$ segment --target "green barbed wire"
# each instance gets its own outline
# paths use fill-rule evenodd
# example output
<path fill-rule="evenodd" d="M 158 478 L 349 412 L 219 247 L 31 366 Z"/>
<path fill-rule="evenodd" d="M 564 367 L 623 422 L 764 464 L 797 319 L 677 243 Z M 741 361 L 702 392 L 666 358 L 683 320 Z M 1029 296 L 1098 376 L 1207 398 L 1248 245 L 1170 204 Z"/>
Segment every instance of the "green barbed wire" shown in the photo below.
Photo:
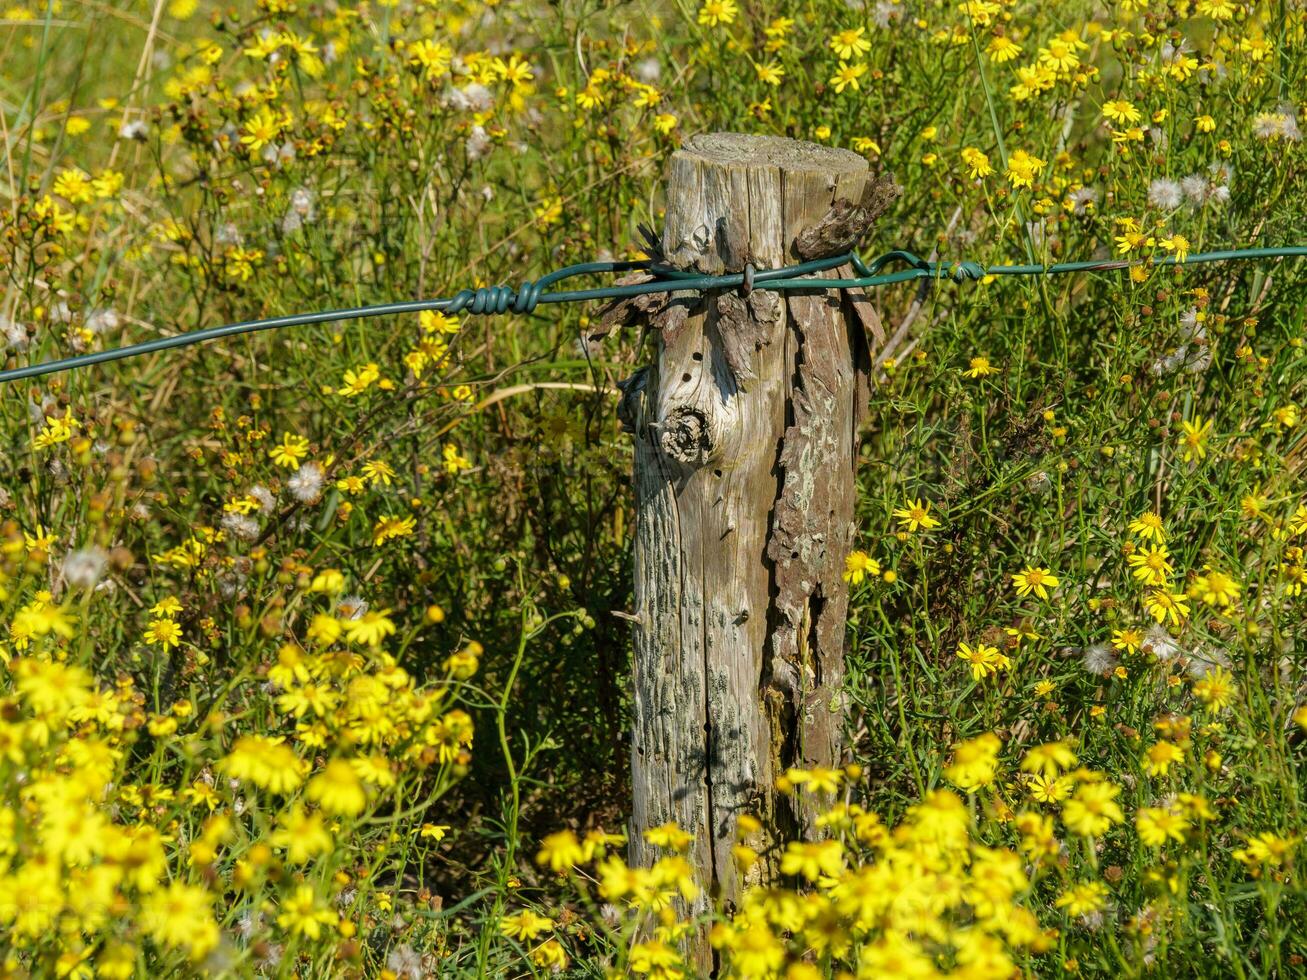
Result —
<path fill-rule="evenodd" d="M 514 288 L 504 285 L 462 290 L 451 297 L 400 302 L 244 321 L 186 332 L 141 343 L 0 371 L 0 384 L 43 376 L 116 360 L 194 345 L 230 336 L 329 322 L 431 311 L 485 315 L 510 313 L 529 314 L 542 304 L 621 299 L 662 292 L 701 292 L 731 288 L 785 290 L 816 289 L 863 289 L 922 279 L 947 280 L 959 283 L 994 277 L 1113 271 L 1139 266 L 1185 266 L 1216 262 L 1295 257 L 1307 257 L 1307 245 L 1210 251 L 1179 257 L 1175 255 L 1142 258 L 1038 264 L 983 266 L 974 262 L 930 262 L 902 249 L 886 252 L 867 264 L 853 251 L 771 270 L 756 270 L 750 265 L 741 273 L 710 275 L 673 269 L 651 261 L 591 262 L 568 266 Z M 547 290 L 558 283 L 576 276 L 645 271 L 656 277 L 652 281 L 584 289 Z M 812 275 L 848 265 L 859 275 L 852 278 L 819 278 Z M 882 274 L 884 266 L 901 262 L 909 268 Z"/>

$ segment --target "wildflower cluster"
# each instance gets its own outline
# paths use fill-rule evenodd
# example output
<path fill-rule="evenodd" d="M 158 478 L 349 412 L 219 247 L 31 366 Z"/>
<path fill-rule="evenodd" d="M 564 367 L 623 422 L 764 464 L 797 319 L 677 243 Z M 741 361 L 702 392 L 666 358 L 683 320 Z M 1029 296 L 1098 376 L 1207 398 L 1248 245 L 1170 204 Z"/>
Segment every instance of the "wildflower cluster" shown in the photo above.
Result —
<path fill-rule="evenodd" d="M 423 297 L 536 277 L 567 262 L 644 257 L 664 217 L 656 188 L 668 157 L 688 134 L 718 129 L 789 136 L 855 150 L 903 191 L 859 247 L 991 265 L 1086 260 L 1124 266 L 1071 277 L 887 285 L 872 297 L 886 330 L 868 332 L 855 544 L 839 560 L 849 592 L 847 682 L 825 709 L 847 717 L 842 768 L 785 771 L 782 783 L 813 817 L 732 812 L 715 850 L 670 823 L 628 842 L 629 659 L 631 530 L 639 522 L 613 386 L 652 356 L 639 331 L 600 337 L 583 303 L 506 320 L 427 313 L 262 333 L 4 388 L 0 411 L 0 973 L 35 976 L 488 976 L 612 970 L 643 977 L 724 976 L 1297 975 L 1307 908 L 1300 872 L 1307 708 L 1304 284 L 1302 262 L 1195 266 L 1197 251 L 1299 242 L 1303 223 L 1307 10 L 1271 0 L 863 3 L 551 5 L 532 0 L 261 0 L 83 3 L 10 0 L 5 6 L 5 167 L 0 168 L 0 362 L 9 367 L 251 318 Z M 844 598 L 826 594 L 795 620 L 824 631 Z M 726 899 L 697 885 L 712 863 L 741 886 Z"/>

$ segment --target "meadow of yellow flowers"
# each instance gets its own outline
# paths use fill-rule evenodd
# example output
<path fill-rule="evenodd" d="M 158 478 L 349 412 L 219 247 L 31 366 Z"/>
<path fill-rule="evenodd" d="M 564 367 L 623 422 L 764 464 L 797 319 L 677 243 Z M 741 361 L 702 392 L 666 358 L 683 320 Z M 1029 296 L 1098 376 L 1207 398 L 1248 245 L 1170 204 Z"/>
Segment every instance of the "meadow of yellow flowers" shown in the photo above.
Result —
<path fill-rule="evenodd" d="M 630 530 L 629 449 L 615 415 L 614 383 L 649 358 L 636 335 L 589 342 L 587 306 L 550 306 L 524 317 L 411 316 L 261 334 L 0 387 L 0 975 L 18 977 L 690 977 L 685 938 L 705 934 L 722 977 L 1307 976 L 1307 903 L 1300 874 L 1307 746 L 1306 266 L 1296 260 L 881 289 L 874 296 L 888 327 L 861 458 L 858 549 L 847 558 L 851 759 L 843 770 L 788 771 L 782 788 L 820 801 L 819 834 L 785 845 L 783 881 L 695 923 L 684 830 L 655 828 L 653 867 L 626 864 Z M 857 150 L 904 188 L 870 246 L 987 263 L 1171 256 L 1234 246 L 1302 244 L 1307 230 L 1307 6 L 1300 0 L 550 0 L 13 0 L 1 2 L 0 357 L 10 367 L 246 318 L 454 293 L 465 285 L 516 283 L 572 261 L 639 257 L 638 223 L 659 227 L 661 167 L 683 137 L 713 129 L 794 136 Z"/>

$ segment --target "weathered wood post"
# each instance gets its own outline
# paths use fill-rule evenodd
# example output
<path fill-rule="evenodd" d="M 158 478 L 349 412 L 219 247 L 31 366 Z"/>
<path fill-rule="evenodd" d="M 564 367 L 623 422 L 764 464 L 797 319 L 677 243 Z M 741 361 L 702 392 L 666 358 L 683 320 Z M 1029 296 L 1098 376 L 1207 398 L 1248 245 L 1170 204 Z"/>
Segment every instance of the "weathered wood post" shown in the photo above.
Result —
<path fill-rule="evenodd" d="M 847 591 L 841 575 L 853 532 L 856 441 L 871 369 L 868 334 L 879 340 L 880 324 L 865 295 L 835 290 L 736 290 L 642 298 L 613 312 L 613 318 L 642 324 L 656 339 L 656 363 L 624 382 L 623 417 L 634 435 L 636 496 L 632 859 L 646 865 L 658 856 L 642 839 L 644 830 L 671 820 L 695 835 L 690 854 L 703 887 L 699 910 L 717 893 L 730 903 L 747 884 L 779 877 L 780 841 L 810 823 L 800 801 L 776 793 L 775 778 L 790 766 L 839 766 L 843 752 L 841 688 Z M 671 159 L 661 260 L 675 267 L 713 273 L 772 268 L 850 250 L 897 192 L 891 180 L 872 178 L 866 159 L 847 151 L 779 138 L 715 134 L 691 138 Z M 749 841 L 764 857 L 746 876 L 738 873 L 731 851 L 742 814 L 758 816 L 764 829 Z M 826 275 L 852 276 L 847 266 Z"/>

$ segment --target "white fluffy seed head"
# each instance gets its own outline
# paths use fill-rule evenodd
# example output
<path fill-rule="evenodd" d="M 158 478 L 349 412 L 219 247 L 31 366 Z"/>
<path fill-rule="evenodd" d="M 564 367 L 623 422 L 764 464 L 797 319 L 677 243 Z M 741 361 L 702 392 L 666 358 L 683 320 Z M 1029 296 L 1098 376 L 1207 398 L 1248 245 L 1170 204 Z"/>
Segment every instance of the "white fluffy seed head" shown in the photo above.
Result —
<path fill-rule="evenodd" d="M 317 501 L 320 497 L 324 480 L 321 469 L 316 463 L 306 462 L 287 480 L 287 488 L 292 496 L 301 503 L 312 503 Z"/>
<path fill-rule="evenodd" d="M 1166 178 L 1159 178 L 1152 181 L 1149 188 L 1148 197 L 1150 204 L 1164 210 L 1173 210 L 1179 207 L 1183 201 L 1183 191 L 1180 183 Z"/>
<path fill-rule="evenodd" d="M 1106 673 L 1114 668 L 1117 662 L 1117 656 L 1114 650 L 1106 643 L 1099 643 L 1086 648 L 1083 653 L 1082 662 L 1085 670 L 1091 674 L 1100 675 Z"/>
<path fill-rule="evenodd" d="M 231 512 L 224 514 L 220 524 L 226 532 L 237 538 L 244 540 L 252 540 L 258 537 L 259 531 L 259 524 L 252 516 Z"/>
<path fill-rule="evenodd" d="M 93 588 L 101 581 L 108 564 L 108 553 L 97 545 L 70 552 L 65 558 L 62 567 L 63 580 L 70 586 L 85 589 Z"/>

